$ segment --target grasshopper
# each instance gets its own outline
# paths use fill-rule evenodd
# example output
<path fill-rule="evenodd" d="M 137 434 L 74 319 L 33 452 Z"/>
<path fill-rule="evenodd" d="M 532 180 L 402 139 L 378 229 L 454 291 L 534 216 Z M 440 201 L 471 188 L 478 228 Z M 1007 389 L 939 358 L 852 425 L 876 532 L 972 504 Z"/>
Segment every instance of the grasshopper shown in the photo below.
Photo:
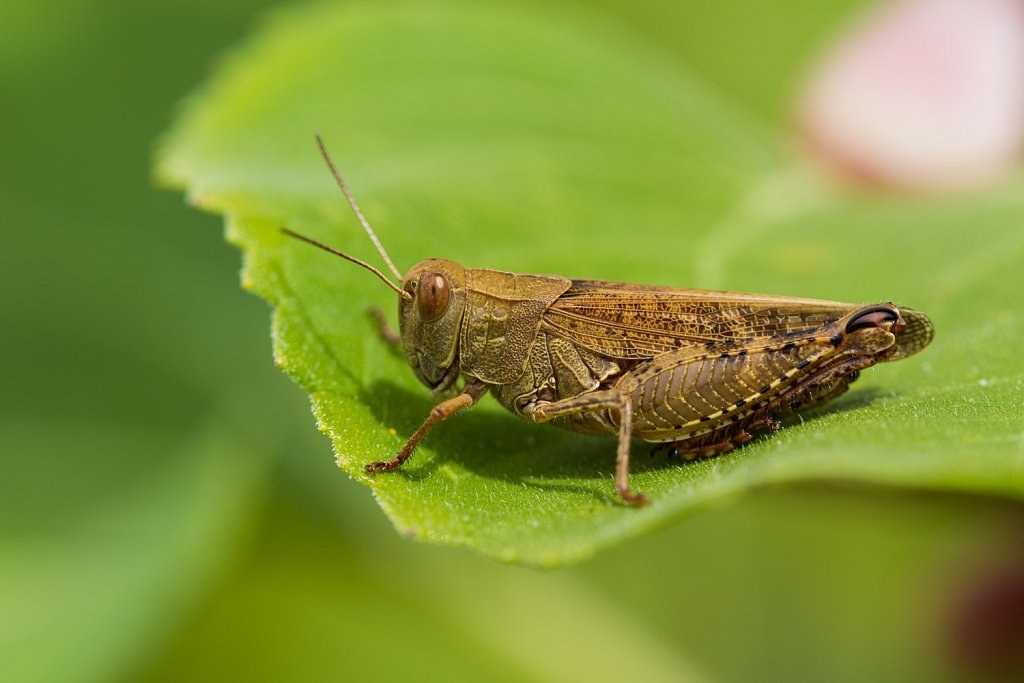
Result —
<path fill-rule="evenodd" d="M 904 359 L 929 345 L 935 330 L 925 314 L 888 302 L 864 306 L 822 300 L 708 290 L 671 288 L 464 267 L 447 259 L 426 259 L 401 275 L 360 210 L 318 135 L 320 151 L 352 210 L 400 285 L 368 263 L 284 228 L 284 233 L 348 260 L 374 273 L 399 295 L 399 334 L 390 331 L 380 316 L 381 335 L 402 349 L 413 372 L 439 402 L 394 458 L 365 465 L 368 473 L 391 471 L 406 462 L 429 430 L 441 421 L 476 404 L 489 390 L 507 410 L 525 419 L 590 434 L 618 436 L 615 487 L 623 502 L 640 506 L 650 501 L 629 485 L 630 439 L 659 443 L 687 460 L 720 455 L 753 438 L 755 430 L 780 428 L 780 418 L 842 395 L 862 370 L 880 362 Z"/>

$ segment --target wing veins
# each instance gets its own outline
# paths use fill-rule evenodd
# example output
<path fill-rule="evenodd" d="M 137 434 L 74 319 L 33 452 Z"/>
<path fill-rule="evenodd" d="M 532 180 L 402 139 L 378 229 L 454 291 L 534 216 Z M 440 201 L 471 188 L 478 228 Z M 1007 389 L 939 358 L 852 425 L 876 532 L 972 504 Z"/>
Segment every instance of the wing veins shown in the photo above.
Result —
<path fill-rule="evenodd" d="M 560 309 L 549 312 L 545 317 L 550 321 L 551 316 L 556 316 L 560 315 L 568 318 L 583 321 L 592 325 L 608 327 L 625 331 L 632 331 L 650 334 L 656 334 L 675 338 L 706 342 L 715 341 L 714 337 L 698 336 L 691 333 L 679 332 L 656 328 L 652 329 L 639 326 L 599 319 L 566 311 Z M 597 338 L 603 338 L 596 334 L 589 334 Z"/>

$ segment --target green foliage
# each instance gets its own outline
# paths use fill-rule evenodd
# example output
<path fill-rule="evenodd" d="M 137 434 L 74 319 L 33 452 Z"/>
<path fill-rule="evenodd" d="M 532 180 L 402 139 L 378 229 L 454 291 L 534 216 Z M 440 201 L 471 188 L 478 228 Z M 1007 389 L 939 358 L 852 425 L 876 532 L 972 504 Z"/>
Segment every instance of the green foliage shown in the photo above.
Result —
<path fill-rule="evenodd" d="M 199 207 L 226 215 L 229 240 L 245 251 L 244 285 L 273 304 L 275 361 L 308 391 L 320 426 L 332 439 L 340 466 L 370 487 L 400 532 L 424 540 L 467 546 L 500 560 L 551 566 L 587 557 L 600 547 L 655 528 L 709 503 L 766 485 L 825 479 L 1020 497 L 1024 494 L 1024 377 L 1015 346 L 1024 333 L 1019 297 L 1024 288 L 1024 233 L 1019 229 L 1024 193 L 1014 187 L 959 200 L 903 200 L 843 192 L 804 168 L 785 145 L 787 131 L 752 119 L 681 67 L 678 57 L 651 51 L 640 37 L 595 15 L 439 5 L 420 8 L 320 7 L 278 15 L 191 100 L 162 147 L 158 171 L 165 182 L 184 188 Z M 431 255 L 452 258 L 468 266 L 869 302 L 892 299 L 930 313 L 938 331 L 934 344 L 917 358 L 871 369 L 836 406 L 718 459 L 688 464 L 647 456 L 650 448 L 636 445 L 633 485 L 655 501 L 641 511 L 618 504 L 611 482 L 615 443 L 527 424 L 503 412 L 490 400 L 434 430 L 403 470 L 370 478 L 360 468 L 395 451 L 428 412 L 431 402 L 401 358 L 381 344 L 365 311 L 371 304 L 393 309 L 393 295 L 365 272 L 279 234 L 284 225 L 371 260 L 376 257 L 317 155 L 312 134 L 321 133 L 370 220 L 401 269 Z"/>

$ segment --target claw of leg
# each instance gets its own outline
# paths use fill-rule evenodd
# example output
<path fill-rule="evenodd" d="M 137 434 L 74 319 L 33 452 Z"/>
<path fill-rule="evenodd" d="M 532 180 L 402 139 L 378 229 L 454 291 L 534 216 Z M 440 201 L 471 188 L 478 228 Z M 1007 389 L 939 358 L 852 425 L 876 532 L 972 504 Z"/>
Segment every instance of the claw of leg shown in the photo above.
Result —
<path fill-rule="evenodd" d="M 739 444 L 746 443 L 750 441 L 754 438 L 750 433 L 744 430 L 740 430 L 734 437 L 734 441 Z"/>
<path fill-rule="evenodd" d="M 628 488 L 623 489 L 618 489 L 619 494 L 626 503 L 632 506 L 641 507 L 649 505 L 650 501 L 647 497 L 640 493 Z"/>
<path fill-rule="evenodd" d="M 366 472 L 372 475 L 378 472 L 385 472 L 393 470 L 402 464 L 402 460 L 398 458 L 387 461 L 376 461 L 368 464 L 363 468 Z"/>

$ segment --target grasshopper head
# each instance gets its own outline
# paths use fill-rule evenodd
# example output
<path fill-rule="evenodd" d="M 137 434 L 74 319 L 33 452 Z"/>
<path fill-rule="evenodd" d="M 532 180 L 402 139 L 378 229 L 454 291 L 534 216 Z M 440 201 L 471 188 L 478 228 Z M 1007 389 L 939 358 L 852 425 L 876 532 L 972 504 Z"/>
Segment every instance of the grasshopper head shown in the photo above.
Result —
<path fill-rule="evenodd" d="M 410 295 L 399 299 L 399 324 L 404 351 L 408 362 L 419 379 L 435 393 L 442 393 L 453 385 L 459 374 L 458 357 L 459 334 L 466 301 L 466 273 L 463 267 L 452 261 L 441 259 L 429 259 L 416 264 L 402 281 L 402 290 Z"/>

